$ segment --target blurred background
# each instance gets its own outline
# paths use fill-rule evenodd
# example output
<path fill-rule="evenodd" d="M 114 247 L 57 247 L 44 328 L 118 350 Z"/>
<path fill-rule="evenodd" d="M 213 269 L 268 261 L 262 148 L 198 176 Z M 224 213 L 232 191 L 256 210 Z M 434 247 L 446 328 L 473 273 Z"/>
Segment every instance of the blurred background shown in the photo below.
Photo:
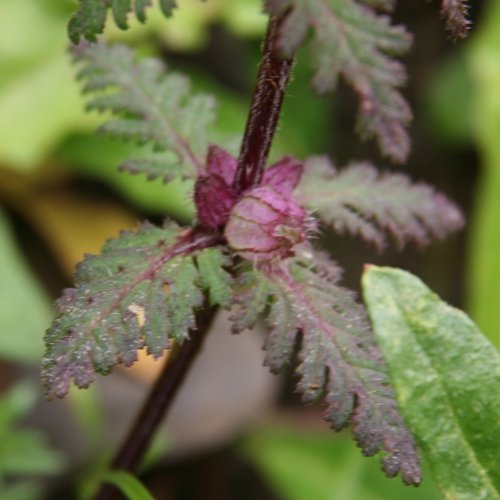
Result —
<path fill-rule="evenodd" d="M 65 401 L 46 403 L 40 397 L 39 365 L 43 350 L 43 333 L 51 321 L 53 301 L 72 283 L 73 268 L 86 252 L 97 253 L 105 240 L 145 218 L 159 223 L 165 214 L 187 224 L 193 214 L 190 184 L 177 182 L 168 185 L 118 173 L 115 167 L 137 147 L 93 134 L 105 117 L 86 112 L 67 52 L 66 24 L 76 4 L 70 0 L 0 0 L 0 499 L 90 498 L 109 458 L 133 418 L 161 364 L 144 359 L 131 370 L 117 370 L 87 391 L 72 391 Z M 428 473 L 419 490 L 381 476 L 377 459 L 363 458 L 348 434 L 335 435 L 321 419 L 321 406 L 304 408 L 295 393 L 292 373 L 278 379 L 262 368 L 262 331 L 229 336 L 226 316 L 220 316 L 202 354 L 144 463 L 142 479 L 156 499 L 208 499 L 375 500 L 441 498 Z M 468 40 L 455 44 L 446 37 L 438 14 L 439 2 L 401 2 L 395 17 L 415 34 L 415 46 L 405 59 L 410 77 L 405 92 L 416 115 L 411 128 L 413 151 L 405 170 L 413 179 L 431 184 L 457 202 L 467 217 L 466 230 L 423 251 L 411 247 L 399 253 L 391 250 L 381 255 L 355 238 L 338 238 L 326 230 L 317 243 L 346 269 L 344 284 L 357 290 L 364 262 L 397 266 L 417 274 L 448 302 L 467 311 L 496 346 L 500 344 L 500 1 L 476 0 L 471 7 L 472 31 Z M 179 8 L 170 21 L 151 8 L 146 26 L 132 22 L 130 31 L 122 33 L 109 23 L 105 38 L 133 45 L 139 53 L 162 56 L 170 67 L 191 75 L 195 89 L 216 94 L 220 103 L 217 135 L 243 132 L 266 22 L 259 0 L 178 0 Z M 311 91 L 307 52 L 300 52 L 272 156 L 276 158 L 286 152 L 303 159 L 307 155 L 328 153 L 339 167 L 354 159 L 369 159 L 381 168 L 393 169 L 371 143 L 361 143 L 352 131 L 357 100 L 343 84 L 334 95 L 318 99 Z"/>

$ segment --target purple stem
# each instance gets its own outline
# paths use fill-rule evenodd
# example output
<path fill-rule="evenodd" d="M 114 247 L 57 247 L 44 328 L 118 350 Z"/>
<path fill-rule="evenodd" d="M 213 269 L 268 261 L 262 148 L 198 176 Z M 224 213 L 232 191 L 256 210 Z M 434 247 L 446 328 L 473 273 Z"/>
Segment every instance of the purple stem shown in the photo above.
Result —
<path fill-rule="evenodd" d="M 281 25 L 288 14 L 288 12 L 278 17 L 274 16 L 270 17 L 263 50 L 263 54 L 259 69 L 250 111 L 238 161 L 238 166 L 233 186 L 237 192 L 241 193 L 259 183 L 261 179 L 276 129 L 285 93 L 290 76 L 293 60 L 282 58 L 279 53 L 278 38 Z"/>
<path fill-rule="evenodd" d="M 216 310 L 215 308 L 206 308 L 197 315 L 197 323 L 200 327 L 196 332 L 192 332 L 190 338 L 181 345 L 173 358 L 166 363 L 141 409 L 121 448 L 117 453 L 110 466 L 110 470 L 123 470 L 136 475 L 153 436 L 171 405 L 194 361 L 211 326 Z M 111 500 L 122 498 L 121 494 L 114 486 L 106 484 L 102 486 L 94 500 Z"/>

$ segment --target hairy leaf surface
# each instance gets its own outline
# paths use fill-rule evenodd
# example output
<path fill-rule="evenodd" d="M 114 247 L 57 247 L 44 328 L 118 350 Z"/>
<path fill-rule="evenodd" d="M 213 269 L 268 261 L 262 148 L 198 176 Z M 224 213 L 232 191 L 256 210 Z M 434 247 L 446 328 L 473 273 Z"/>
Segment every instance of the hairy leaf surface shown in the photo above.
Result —
<path fill-rule="evenodd" d="M 117 364 L 131 365 L 137 360 L 137 350 L 146 347 L 149 354 L 156 358 L 160 357 L 173 340 L 181 343 L 188 335 L 189 330 L 196 328 L 194 311 L 205 302 L 203 289 L 208 293 L 212 304 L 229 305 L 230 276 L 221 268 L 228 262 L 216 247 L 189 254 L 183 253 L 180 229 L 171 224 L 161 228 L 145 223 L 135 232 L 125 232 L 105 245 L 101 255 L 89 255 L 76 269 L 75 288 L 67 289 L 57 303 L 57 317 L 45 336 L 46 352 L 43 364 L 43 381 L 48 397 L 63 397 L 72 379 L 78 387 L 86 387 L 92 382 L 95 372 L 106 374 Z"/>
<path fill-rule="evenodd" d="M 363 2 L 356 0 L 266 0 L 267 9 L 270 13 L 279 14 L 292 8 L 282 26 L 280 46 L 285 55 L 292 56 L 306 39 L 308 32 L 312 28 L 311 57 L 315 71 L 313 86 L 318 92 L 323 93 L 334 88 L 340 75 L 354 88 L 360 100 L 357 128 L 363 138 L 375 137 L 382 151 L 394 161 L 403 162 L 408 155 L 410 143 L 406 128 L 411 118 L 409 106 L 397 89 L 404 84 L 406 77 L 403 66 L 391 56 L 405 53 L 410 45 L 411 37 L 403 28 L 391 26 L 388 17 L 378 15 L 368 4 L 388 7 L 391 3 L 384 1 Z"/>
<path fill-rule="evenodd" d="M 468 32 L 470 26 L 470 22 L 468 18 L 468 0 L 442 0 L 441 12 L 446 21 L 446 28 L 454 38 L 465 38 Z"/>
<path fill-rule="evenodd" d="M 118 117 L 104 124 L 100 130 L 118 137 L 151 144 L 153 150 L 145 157 L 127 161 L 119 168 L 134 173 L 145 173 L 150 180 L 159 177 L 167 181 L 177 176 L 194 177 L 196 173 L 202 170 L 208 146 L 208 130 L 215 118 L 215 101 L 212 96 L 191 93 L 189 80 L 181 74 L 167 72 L 160 61 L 152 58 L 137 60 L 129 49 L 123 46 L 92 45 L 74 48 L 76 59 L 84 63 L 78 77 L 84 80 L 83 92 L 100 94 L 89 101 L 88 108 L 103 111 L 110 111 Z"/>
<path fill-rule="evenodd" d="M 319 157 L 310 160 L 306 165 L 306 170 L 299 188 L 298 198 L 321 218 L 340 233 L 348 232 L 360 236 L 380 249 L 385 245 L 386 234 L 391 234 L 400 248 L 410 240 L 420 245 L 428 244 L 432 238 L 443 238 L 450 233 L 461 228 L 463 224 L 463 218 L 458 208 L 443 195 L 423 183 L 412 183 L 406 175 L 386 172 L 381 174 L 368 163 L 355 163 L 339 171 L 335 170 L 327 158 Z"/>
<path fill-rule="evenodd" d="M 111 10 L 116 24 L 119 28 L 124 30 L 128 29 L 128 23 L 127 18 L 129 14 L 134 13 L 138 20 L 142 22 L 146 22 L 146 8 L 151 6 L 151 0 L 79 0 L 79 10 L 74 14 L 69 23 L 68 30 L 71 41 L 76 44 L 84 37 L 89 41 L 95 41 L 98 35 L 104 31 L 108 11 Z M 165 16 L 169 17 L 176 6 L 176 0 L 159 0 L 160 7 Z"/>
<path fill-rule="evenodd" d="M 389 366 L 402 411 L 432 470 L 434 478 L 446 499 L 500 499 L 500 469 L 497 464 L 500 447 L 500 355 L 464 313 L 446 304 L 416 277 L 403 270 L 370 266 L 363 276 L 364 295 L 377 338 Z"/>
<path fill-rule="evenodd" d="M 419 484 L 420 471 L 414 443 L 400 416 L 384 363 L 369 327 L 364 308 L 355 301 L 352 293 L 337 286 L 340 270 L 325 256 L 314 252 L 307 245 L 294 257 L 243 272 L 236 290 L 236 303 L 240 305 L 232 325 L 236 331 L 252 326 L 261 312 L 268 309 L 267 321 L 269 333 L 265 343 L 266 363 L 273 372 L 280 372 L 290 359 L 298 332 L 301 333 L 300 363 L 298 369 L 300 380 L 298 387 L 303 394 L 304 401 L 311 402 L 323 397 L 327 406 L 325 417 L 336 431 L 351 423 L 354 437 L 366 456 L 371 456 L 383 450 L 382 467 L 390 477 L 400 473 L 407 484 Z"/>

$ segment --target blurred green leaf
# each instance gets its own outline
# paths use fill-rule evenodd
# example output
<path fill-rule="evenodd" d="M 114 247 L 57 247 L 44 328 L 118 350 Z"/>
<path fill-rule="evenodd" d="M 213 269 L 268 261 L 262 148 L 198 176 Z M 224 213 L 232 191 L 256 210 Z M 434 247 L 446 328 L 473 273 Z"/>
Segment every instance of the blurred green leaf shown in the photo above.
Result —
<path fill-rule="evenodd" d="M 189 195 L 193 189 L 193 182 L 187 181 L 175 180 L 166 185 L 159 179 L 150 182 L 143 176 L 119 172 L 117 167 L 125 160 L 136 154 L 140 147 L 102 136 L 92 135 L 75 135 L 68 138 L 61 147 L 58 153 L 58 157 L 67 163 L 69 169 L 86 177 L 98 179 L 112 186 L 124 196 L 141 209 L 150 213 L 162 214 L 166 213 L 187 223 L 194 215 L 194 206 Z"/>
<path fill-rule="evenodd" d="M 430 465 L 435 479 L 447 499 L 490 500 L 500 498 L 500 469 L 497 464 L 500 448 L 500 355 L 465 314 L 443 302 L 416 277 L 407 272 L 398 269 L 370 266 L 363 276 L 363 291 L 378 342 L 389 366 L 403 415 Z"/>
<path fill-rule="evenodd" d="M 25 429 L 17 427 L 18 420 L 28 414 L 32 408 L 36 399 L 36 392 L 34 387 L 21 381 L 0 399 L 0 478 L 6 475 L 32 475 L 51 474 L 61 471 L 64 463 L 61 455 L 56 451 L 50 448 L 45 438 L 40 432 L 30 429 Z M 0 490 L 1 499 L 5 497 Z"/>
<path fill-rule="evenodd" d="M 0 329 L 2 333 L 0 337 L 0 358 L 26 363 L 39 363 L 43 352 L 43 332 L 49 323 L 52 316 L 52 312 L 47 299 L 25 264 L 12 238 L 5 215 L 0 211 Z"/>
<path fill-rule="evenodd" d="M 0 143 L 0 160 L 11 167 L 26 170 L 36 167 L 47 155 L 70 129 L 87 129 L 97 122 L 95 117 L 84 113 L 82 102 L 66 50 L 65 24 L 67 20 L 62 9 L 51 8 L 48 0 L 33 2 L 29 0 L 17 0 L 13 3 L 6 0 L 0 0 L 0 28 L 2 35 L 0 46 L 0 132 L 2 139 Z"/>
<path fill-rule="evenodd" d="M 33 385 L 27 382 L 18 382 L 17 385 L 6 393 L 2 394 L 0 401 L 0 432 L 3 432 L 21 418 L 27 415 L 34 406 L 37 396 Z"/>
<path fill-rule="evenodd" d="M 438 68 L 428 86 L 424 89 L 423 100 L 425 114 L 434 139 L 439 140 L 456 149 L 463 148 L 469 146 L 472 139 L 472 129 L 471 118 L 473 111 L 473 83 L 469 68 L 463 52 L 454 55 Z"/>
<path fill-rule="evenodd" d="M 347 435 L 334 435 L 331 431 L 310 433 L 298 428 L 272 426 L 256 429 L 244 442 L 243 453 L 261 469 L 278 495 L 287 500 L 399 500 L 403 498 L 407 500 L 419 499 L 436 500 L 440 498 L 430 478 L 426 476 L 421 486 L 417 488 L 409 487 L 394 479 L 388 479 L 382 474 L 377 458 L 368 458 L 361 456 L 354 443 Z"/>
<path fill-rule="evenodd" d="M 474 79 L 474 105 L 473 126 L 483 165 L 482 174 L 476 195 L 476 206 L 471 230 L 472 234 L 470 253 L 469 280 L 470 288 L 469 305 L 473 318 L 477 321 L 479 326 L 500 349 L 500 226 L 499 222 L 500 210 L 500 50 L 500 1 L 489 1 L 482 22 L 482 28 L 477 32 L 468 55 L 468 62 Z"/>
<path fill-rule="evenodd" d="M 64 462 L 62 456 L 58 453 L 50 448 L 44 436 L 40 433 L 36 431 L 27 429 L 25 430 L 17 429 L 15 432 L 11 431 L 2 435 L 2 441 L 0 447 L 0 471 L 5 474 L 27 475 L 30 474 L 49 474 L 56 473 L 62 470 Z"/>
<path fill-rule="evenodd" d="M 110 483 L 118 487 L 125 496 L 130 500 L 154 500 L 153 496 L 148 491 L 140 481 L 134 476 L 127 472 L 119 470 L 107 471 L 103 476 L 103 481 Z"/>
<path fill-rule="evenodd" d="M 2 500 L 38 500 L 43 497 L 41 485 L 33 481 L 25 481 L 6 488 L 0 488 L 0 492 Z"/>

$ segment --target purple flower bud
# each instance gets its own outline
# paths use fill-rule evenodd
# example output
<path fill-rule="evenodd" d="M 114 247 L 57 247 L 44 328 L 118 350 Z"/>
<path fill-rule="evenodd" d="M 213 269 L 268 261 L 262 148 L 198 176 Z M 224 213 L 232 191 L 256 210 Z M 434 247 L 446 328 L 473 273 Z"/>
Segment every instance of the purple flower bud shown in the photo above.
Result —
<path fill-rule="evenodd" d="M 306 219 L 306 211 L 293 200 L 293 191 L 298 184 L 303 172 L 303 165 L 291 157 L 285 157 L 265 171 L 260 184 L 244 193 L 236 193 L 232 186 L 237 168 L 237 160 L 224 150 L 212 144 L 208 150 L 206 174 L 198 179 L 195 186 L 195 202 L 197 209 L 199 222 L 205 227 L 215 229 L 225 226 L 225 236 L 230 246 L 243 257 L 250 260 L 266 260 L 276 257 L 284 257 L 292 253 L 294 245 L 303 242 L 312 224 Z"/>
<path fill-rule="evenodd" d="M 251 190 L 240 199 L 234 206 L 226 226 L 225 235 L 229 245 L 240 255 L 249 260 L 266 260 L 276 257 L 285 257 L 291 253 L 293 246 L 305 240 L 307 232 L 306 213 L 293 199 L 285 196 L 269 185 L 261 185 Z"/>

